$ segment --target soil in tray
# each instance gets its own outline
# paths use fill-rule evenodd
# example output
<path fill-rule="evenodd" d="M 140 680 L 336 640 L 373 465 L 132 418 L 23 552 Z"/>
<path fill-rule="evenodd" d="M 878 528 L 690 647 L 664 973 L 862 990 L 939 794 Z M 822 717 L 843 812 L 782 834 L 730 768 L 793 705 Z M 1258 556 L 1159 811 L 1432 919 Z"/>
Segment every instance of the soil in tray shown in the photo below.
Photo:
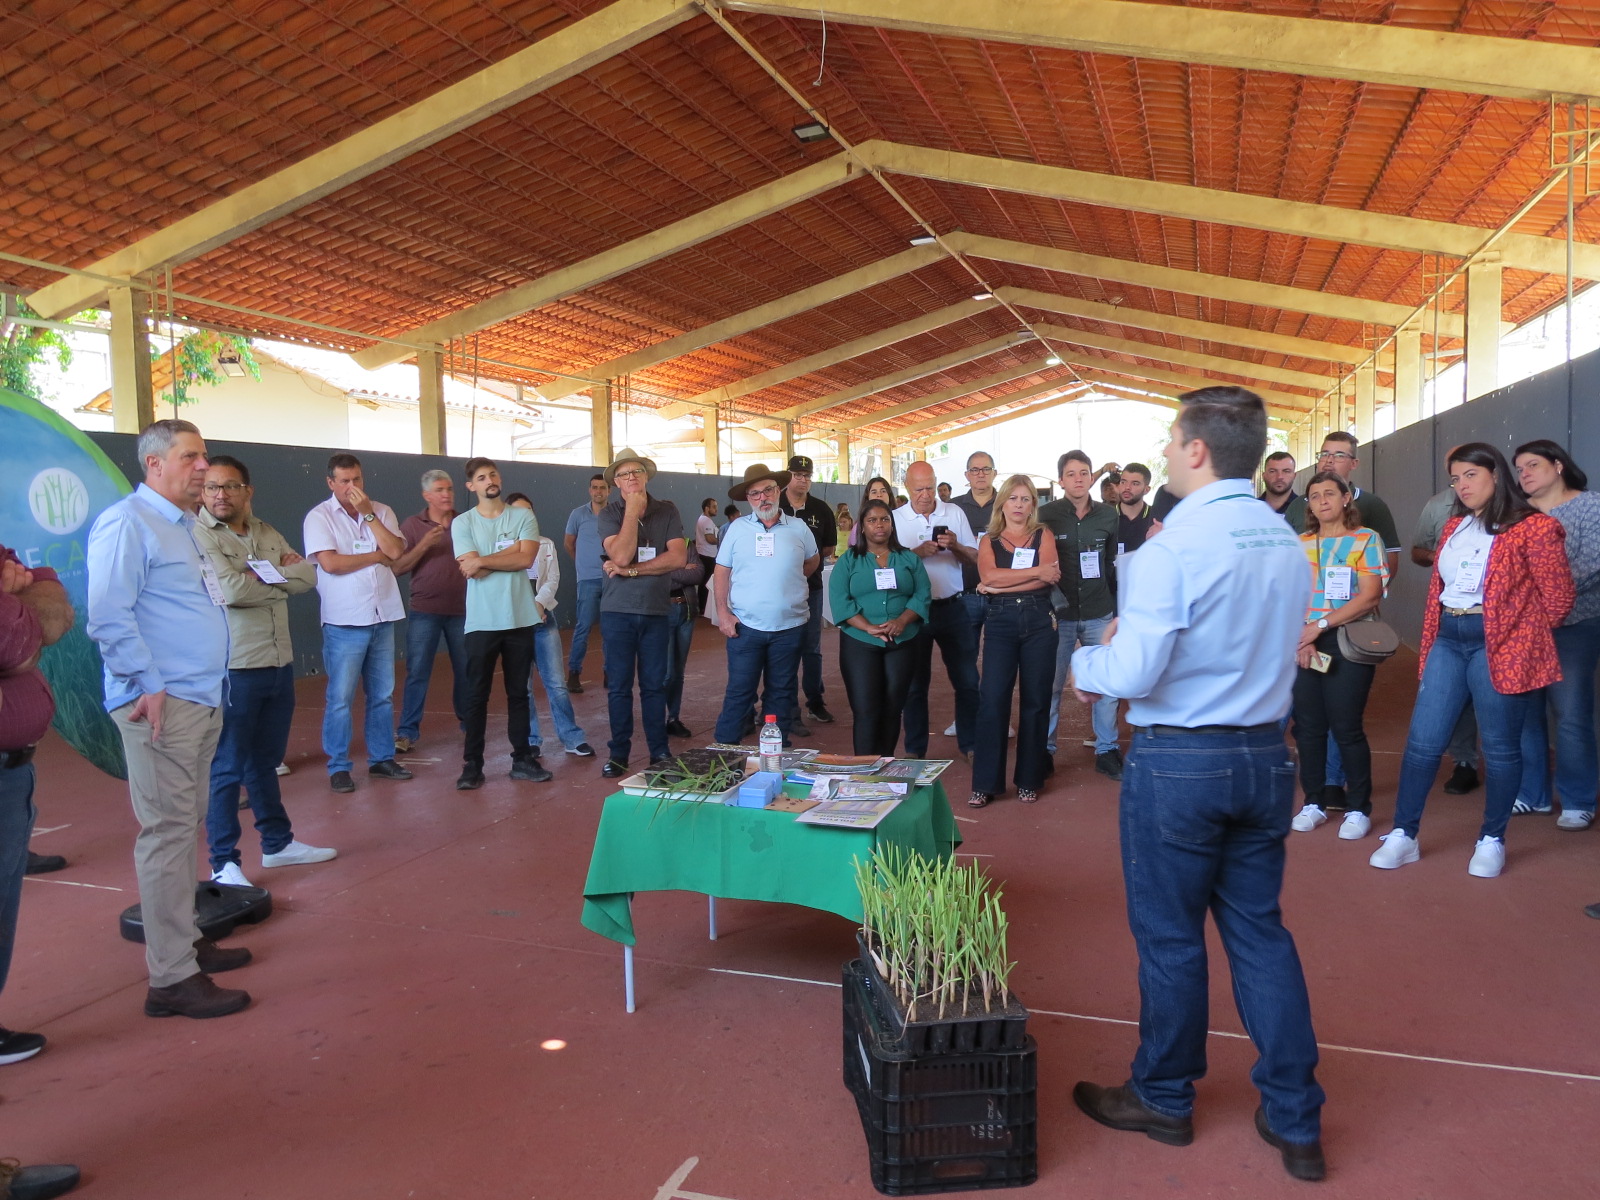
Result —
<path fill-rule="evenodd" d="M 677 755 L 659 767 L 643 772 L 647 786 L 664 790 L 681 790 L 710 794 L 721 793 L 738 784 L 746 774 L 746 759 L 743 754 L 705 749 L 690 749 Z"/>

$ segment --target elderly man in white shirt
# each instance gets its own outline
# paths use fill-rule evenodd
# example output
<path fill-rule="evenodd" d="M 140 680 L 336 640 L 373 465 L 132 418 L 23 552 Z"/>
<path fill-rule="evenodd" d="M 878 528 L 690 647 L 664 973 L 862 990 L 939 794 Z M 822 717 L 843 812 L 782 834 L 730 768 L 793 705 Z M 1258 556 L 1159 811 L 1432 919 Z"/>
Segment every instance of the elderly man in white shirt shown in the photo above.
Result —
<path fill-rule="evenodd" d="M 979 693 L 978 632 L 964 611 L 963 565 L 976 565 L 977 542 L 964 511 L 954 503 L 938 500 L 935 470 L 923 461 L 910 465 L 904 479 L 911 501 L 893 512 L 896 531 L 901 544 L 921 557 L 931 583 L 931 617 L 912 645 L 917 656 L 915 673 L 904 711 L 903 732 L 905 754 L 913 758 L 928 756 L 928 694 L 931 678 L 933 647 L 937 644 L 956 695 L 956 725 L 959 754 L 969 763 L 975 742 Z"/>
<path fill-rule="evenodd" d="M 394 761 L 395 741 L 392 701 L 394 682 L 394 623 L 406 615 L 391 564 L 402 557 L 406 546 L 393 510 L 367 496 L 360 462 L 354 455 L 339 453 L 328 459 L 327 480 L 331 496 L 308 513 L 303 524 L 304 555 L 318 564 L 317 585 L 321 606 L 324 668 L 328 678 L 322 736 L 332 791 L 353 792 L 349 746 L 352 729 L 351 710 L 358 678 L 365 695 L 365 739 L 371 777 L 410 780 L 411 772 Z"/>

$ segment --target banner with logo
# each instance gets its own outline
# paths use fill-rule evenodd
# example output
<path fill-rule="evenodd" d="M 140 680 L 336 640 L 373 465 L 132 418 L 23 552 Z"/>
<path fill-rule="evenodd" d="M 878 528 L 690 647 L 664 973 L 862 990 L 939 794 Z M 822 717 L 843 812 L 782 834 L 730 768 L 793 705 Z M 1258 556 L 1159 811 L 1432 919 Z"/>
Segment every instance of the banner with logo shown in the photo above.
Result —
<path fill-rule="evenodd" d="M 86 547 L 89 530 L 101 512 L 132 489 L 123 474 L 85 435 L 45 405 L 14 392 L 0 389 L 0 466 L 9 482 L 0 501 L 0 541 L 13 550 L 26 567 L 50 567 L 57 572 L 77 614 L 73 629 L 42 655 L 41 667 L 53 689 L 56 701 L 55 730 L 94 765 L 119 778 L 127 777 L 120 737 L 103 706 L 103 668 L 99 651 L 86 633 L 87 595 Z"/>

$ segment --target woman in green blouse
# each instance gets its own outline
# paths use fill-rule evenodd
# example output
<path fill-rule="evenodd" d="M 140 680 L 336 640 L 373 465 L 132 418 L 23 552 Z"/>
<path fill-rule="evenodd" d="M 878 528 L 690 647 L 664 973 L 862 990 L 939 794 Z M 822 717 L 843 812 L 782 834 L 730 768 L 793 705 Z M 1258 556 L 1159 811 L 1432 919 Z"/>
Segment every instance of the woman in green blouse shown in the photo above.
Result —
<path fill-rule="evenodd" d="M 865 501 L 857 518 L 857 541 L 834 567 L 829 584 L 833 619 L 840 629 L 840 670 L 854 718 L 854 752 L 859 755 L 893 755 L 899 737 L 903 710 L 916 665 L 910 644 L 921 630 L 930 609 L 931 586 L 920 557 L 900 544 L 888 503 L 877 498 Z"/>

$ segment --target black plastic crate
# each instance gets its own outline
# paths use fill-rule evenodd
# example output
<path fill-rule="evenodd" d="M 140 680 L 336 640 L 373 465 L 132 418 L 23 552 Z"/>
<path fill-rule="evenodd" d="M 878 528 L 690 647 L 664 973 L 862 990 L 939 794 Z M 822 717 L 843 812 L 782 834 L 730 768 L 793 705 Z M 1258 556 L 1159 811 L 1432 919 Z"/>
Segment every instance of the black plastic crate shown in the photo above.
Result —
<path fill-rule="evenodd" d="M 1022 1126 L 946 1126 L 895 1135 L 872 1125 L 860 1094 L 856 1098 L 868 1146 L 871 1179 L 875 1188 L 888 1196 L 919 1195 L 1028 1186 L 1037 1180 L 1036 1126 L 1032 1122 Z"/>
<path fill-rule="evenodd" d="M 933 1053 L 991 1051 L 1023 1048 L 1026 1037 L 1027 1009 L 1012 997 L 1002 1012 L 959 1016 L 925 1017 L 907 1021 L 903 1004 L 891 991 L 878 973 L 859 931 L 856 938 L 861 951 L 859 962 L 864 982 L 893 1046 L 897 1049 L 913 1053 Z"/>

